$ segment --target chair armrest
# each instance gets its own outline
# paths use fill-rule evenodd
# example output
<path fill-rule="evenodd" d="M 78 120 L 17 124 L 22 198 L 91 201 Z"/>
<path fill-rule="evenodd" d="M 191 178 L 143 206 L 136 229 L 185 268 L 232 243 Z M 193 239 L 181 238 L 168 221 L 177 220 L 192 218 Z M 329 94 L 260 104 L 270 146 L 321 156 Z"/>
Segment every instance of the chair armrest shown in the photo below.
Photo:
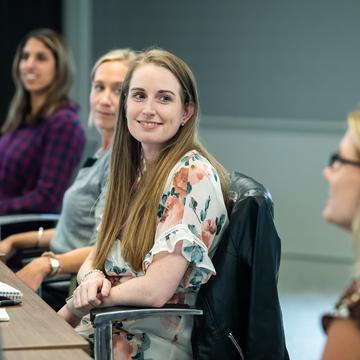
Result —
<path fill-rule="evenodd" d="M 116 321 L 131 320 L 148 317 L 171 316 L 200 315 L 204 314 L 202 310 L 186 305 L 172 304 L 168 304 L 161 308 L 147 307 L 119 306 L 103 308 L 98 308 L 91 310 L 90 318 L 95 327 L 100 324 L 102 324 L 111 321 Z"/>
<path fill-rule="evenodd" d="M 145 307 L 141 308 L 137 307 L 117 307 L 99 308 L 91 310 L 90 314 L 90 318 L 95 329 L 94 334 L 94 350 L 95 360 L 113 360 L 112 343 L 112 321 L 118 321 L 131 320 L 148 317 L 171 316 L 198 315 L 202 315 L 203 311 L 187 305 L 168 304 L 161 308 Z"/>
<path fill-rule="evenodd" d="M 29 231 L 36 231 L 41 226 L 45 228 L 54 227 L 61 215 L 52 213 L 41 213 L 39 214 L 17 214 L 0 216 L 0 240 L 15 233 L 19 233 Z M 41 248 L 30 248 L 18 249 L 14 255 L 7 262 L 8 266 L 15 271 L 22 267 L 33 258 L 41 255 L 44 251 L 48 250 L 48 246 Z"/>
<path fill-rule="evenodd" d="M 54 222 L 58 221 L 58 220 L 60 216 L 59 214 L 52 214 L 48 213 L 50 214 L 20 214 L 8 215 L 0 216 L 0 226 L 18 223 L 23 223 L 47 221 L 54 221 Z"/>

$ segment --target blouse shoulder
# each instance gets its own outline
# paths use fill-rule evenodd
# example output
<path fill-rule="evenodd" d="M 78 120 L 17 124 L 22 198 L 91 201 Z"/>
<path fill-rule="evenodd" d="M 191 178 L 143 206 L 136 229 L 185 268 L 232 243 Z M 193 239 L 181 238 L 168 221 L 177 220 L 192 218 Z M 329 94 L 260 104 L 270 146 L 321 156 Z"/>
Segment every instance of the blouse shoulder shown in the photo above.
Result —
<path fill-rule="evenodd" d="M 322 322 L 323 329 L 326 333 L 330 325 L 333 320 L 338 318 L 345 319 L 350 319 L 354 321 L 358 329 L 360 330 L 360 280 L 354 280 L 350 285 L 344 292 L 336 304 L 333 310 L 323 315 Z"/>
<path fill-rule="evenodd" d="M 52 122 L 57 124 L 62 123 L 75 123 L 78 125 L 82 125 L 81 122 L 79 114 L 79 108 L 74 102 L 70 101 L 65 104 L 61 106 L 54 110 L 54 111 L 48 118 L 48 123 L 52 123 Z"/>
<path fill-rule="evenodd" d="M 206 176 L 212 181 L 220 184 L 220 180 L 218 175 L 215 169 L 211 164 L 208 159 L 207 159 L 195 150 L 191 150 L 184 155 L 176 164 L 170 173 L 168 179 L 170 181 L 177 177 L 180 174 L 185 171 L 189 174 L 188 171 L 191 170 L 191 174 L 201 178 L 204 176 Z"/>

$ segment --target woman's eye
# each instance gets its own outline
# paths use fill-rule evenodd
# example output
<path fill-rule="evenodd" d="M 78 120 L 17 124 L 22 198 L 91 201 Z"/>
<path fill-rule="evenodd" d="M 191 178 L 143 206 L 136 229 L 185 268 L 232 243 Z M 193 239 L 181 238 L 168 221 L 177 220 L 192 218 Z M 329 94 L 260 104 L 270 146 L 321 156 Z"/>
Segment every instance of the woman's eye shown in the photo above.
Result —
<path fill-rule="evenodd" d="M 46 55 L 42 53 L 38 53 L 36 57 L 38 59 L 36 60 L 42 61 L 46 61 L 47 59 Z"/>
<path fill-rule="evenodd" d="M 21 55 L 21 59 L 24 60 L 28 59 L 29 55 L 28 53 L 22 53 Z"/>
<path fill-rule="evenodd" d="M 171 96 L 167 95 L 161 95 L 159 98 L 160 101 L 165 103 L 170 101 L 172 100 Z"/>
<path fill-rule="evenodd" d="M 120 96 L 122 88 L 120 87 L 116 89 L 115 88 L 114 93 L 118 96 Z"/>
<path fill-rule="evenodd" d="M 132 98 L 134 98 L 136 100 L 143 100 L 145 98 L 145 94 L 141 92 L 137 92 L 132 94 Z"/>
<path fill-rule="evenodd" d="M 100 92 L 105 88 L 100 84 L 94 84 L 93 87 L 96 92 Z"/>

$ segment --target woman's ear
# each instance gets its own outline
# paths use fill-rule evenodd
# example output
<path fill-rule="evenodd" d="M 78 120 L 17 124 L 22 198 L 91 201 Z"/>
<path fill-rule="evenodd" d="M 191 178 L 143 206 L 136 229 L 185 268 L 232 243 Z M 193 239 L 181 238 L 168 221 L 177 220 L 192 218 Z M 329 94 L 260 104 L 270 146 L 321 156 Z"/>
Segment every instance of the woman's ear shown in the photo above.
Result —
<path fill-rule="evenodd" d="M 195 106 L 193 102 L 188 102 L 184 107 L 184 112 L 182 118 L 182 124 L 186 124 L 187 121 L 191 118 L 194 113 L 195 109 Z"/>

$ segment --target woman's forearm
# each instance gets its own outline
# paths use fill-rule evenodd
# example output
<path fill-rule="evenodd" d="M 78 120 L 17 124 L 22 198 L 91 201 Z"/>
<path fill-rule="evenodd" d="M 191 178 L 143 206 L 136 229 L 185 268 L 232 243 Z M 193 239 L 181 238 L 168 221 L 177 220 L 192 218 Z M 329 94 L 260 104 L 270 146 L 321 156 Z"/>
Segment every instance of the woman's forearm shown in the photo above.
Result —
<path fill-rule="evenodd" d="M 157 296 L 157 291 L 150 287 L 148 282 L 143 275 L 142 277 L 133 278 L 125 282 L 115 286 L 111 288 L 109 296 L 102 299 L 101 307 L 121 305 L 142 306 L 146 306 L 159 307 L 163 306 L 166 301 L 164 301 Z"/>
<path fill-rule="evenodd" d="M 80 268 L 78 272 L 77 279 L 79 285 L 84 275 L 88 272 L 93 269 L 93 260 L 95 253 L 95 247 L 92 247 L 88 255 L 83 263 Z"/>
<path fill-rule="evenodd" d="M 122 283 L 111 288 L 109 296 L 104 298 L 102 306 L 127 305 L 161 307 L 171 299 L 175 292 L 188 267 L 188 263 L 182 255 L 176 254 L 169 254 L 154 261 L 147 270 L 145 275 L 140 277 L 132 278 Z"/>
<path fill-rule="evenodd" d="M 13 249 L 42 247 L 46 247 L 49 246 L 51 240 L 55 233 L 55 229 L 48 229 L 43 231 L 43 232 L 39 239 L 39 231 L 32 231 L 14 234 L 3 240 L 9 241 Z"/>
<path fill-rule="evenodd" d="M 60 263 L 61 271 L 61 273 L 77 273 L 91 251 L 93 247 L 82 247 L 84 248 L 79 248 L 57 256 Z"/>
<path fill-rule="evenodd" d="M 72 313 L 68 308 L 66 304 L 58 311 L 58 315 L 64 319 L 66 321 L 73 327 L 75 327 L 80 323 L 81 319 Z"/>

